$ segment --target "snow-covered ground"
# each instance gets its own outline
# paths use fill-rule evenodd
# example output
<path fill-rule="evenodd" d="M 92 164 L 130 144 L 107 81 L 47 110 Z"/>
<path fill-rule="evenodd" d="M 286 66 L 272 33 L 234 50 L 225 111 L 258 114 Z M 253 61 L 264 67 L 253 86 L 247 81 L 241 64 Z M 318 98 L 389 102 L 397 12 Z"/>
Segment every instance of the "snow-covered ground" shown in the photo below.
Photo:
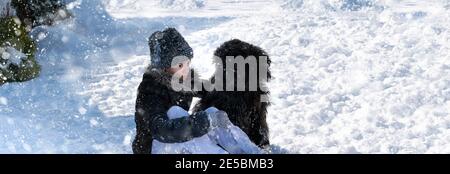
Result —
<path fill-rule="evenodd" d="M 72 2 L 69 7 L 75 18 L 52 27 L 36 28 L 31 34 L 38 40 L 39 53 L 38 60 L 42 66 L 41 76 L 29 82 L 17 84 L 6 84 L 0 87 L 0 153 L 131 153 L 131 142 L 135 133 L 135 125 L 133 120 L 136 91 L 144 69 L 150 61 L 146 39 L 154 31 L 169 26 L 178 28 L 194 49 L 194 67 L 206 77 L 212 73 L 211 56 L 216 47 L 229 39 L 236 38 L 261 46 L 271 55 L 274 80 L 270 83 L 272 105 L 269 109 L 268 121 L 274 153 L 450 153 L 450 0 L 413 1 L 395 0 L 280 0 L 273 1 L 249 0 L 67 0 Z"/>

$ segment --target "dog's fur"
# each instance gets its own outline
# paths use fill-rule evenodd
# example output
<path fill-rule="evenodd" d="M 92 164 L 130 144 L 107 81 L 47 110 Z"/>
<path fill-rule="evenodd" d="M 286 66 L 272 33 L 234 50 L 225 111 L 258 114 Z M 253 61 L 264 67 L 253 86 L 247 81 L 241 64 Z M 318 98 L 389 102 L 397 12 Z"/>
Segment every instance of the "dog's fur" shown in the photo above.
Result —
<path fill-rule="evenodd" d="M 249 91 L 249 78 L 248 80 L 249 72 L 249 68 L 247 64 L 246 69 L 246 91 L 214 91 L 205 93 L 200 102 L 196 105 L 195 110 L 204 110 L 209 107 L 213 106 L 227 113 L 232 123 L 242 129 L 256 145 L 265 148 L 269 146 L 269 129 L 266 121 L 267 109 L 270 103 L 266 101 L 262 101 L 261 96 L 264 95 L 268 95 L 269 92 L 261 90 L 261 86 L 258 85 L 257 91 Z M 225 60 L 227 56 L 242 56 L 245 58 L 252 56 L 259 58 L 259 56 L 267 56 L 268 61 L 268 65 L 270 65 L 270 59 L 265 51 L 258 47 L 242 41 L 235 39 L 224 43 L 215 51 L 214 55 L 220 58 L 221 62 L 216 62 L 214 63 L 222 63 L 223 69 L 216 65 L 216 73 L 219 71 L 223 71 L 223 79 L 224 88 L 226 85 L 226 64 Z M 266 78 L 270 79 L 271 75 L 269 70 Z M 218 80 L 213 77 L 211 81 Z M 236 89 L 236 81 L 234 86 Z M 258 79 L 261 80 L 258 74 Z"/>

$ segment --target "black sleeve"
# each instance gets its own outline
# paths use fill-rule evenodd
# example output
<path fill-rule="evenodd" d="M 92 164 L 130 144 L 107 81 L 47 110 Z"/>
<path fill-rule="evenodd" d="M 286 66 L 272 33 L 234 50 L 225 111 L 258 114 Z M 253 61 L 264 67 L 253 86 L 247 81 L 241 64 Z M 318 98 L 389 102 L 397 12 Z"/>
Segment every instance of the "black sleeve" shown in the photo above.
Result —
<path fill-rule="evenodd" d="M 168 119 L 166 115 L 162 116 L 158 116 L 154 118 L 152 124 L 154 125 L 152 128 L 153 133 L 153 137 L 159 141 L 165 143 L 179 143 L 188 141 L 196 137 L 202 136 L 208 132 L 209 125 L 209 121 L 205 112 L 199 112 L 189 117 L 185 117 L 176 119 Z"/>

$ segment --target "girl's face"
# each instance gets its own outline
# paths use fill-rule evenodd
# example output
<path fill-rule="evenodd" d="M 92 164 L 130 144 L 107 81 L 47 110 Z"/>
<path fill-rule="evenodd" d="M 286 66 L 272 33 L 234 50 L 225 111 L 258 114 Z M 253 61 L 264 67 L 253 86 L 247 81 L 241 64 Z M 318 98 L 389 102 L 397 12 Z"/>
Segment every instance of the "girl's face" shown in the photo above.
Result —
<path fill-rule="evenodd" d="M 180 63 L 176 66 L 170 67 L 172 68 L 167 69 L 167 73 L 168 72 L 173 75 L 182 76 L 182 77 L 185 81 L 188 76 L 190 71 L 190 61 L 188 60 L 181 63 Z"/>

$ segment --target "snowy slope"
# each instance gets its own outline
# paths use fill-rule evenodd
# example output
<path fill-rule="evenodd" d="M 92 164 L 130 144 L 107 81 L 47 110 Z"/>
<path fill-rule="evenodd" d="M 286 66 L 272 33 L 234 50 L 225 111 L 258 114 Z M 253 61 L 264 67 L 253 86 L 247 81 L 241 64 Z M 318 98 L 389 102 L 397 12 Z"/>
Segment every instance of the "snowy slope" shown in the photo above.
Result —
<path fill-rule="evenodd" d="M 271 0 L 149 0 L 112 0 L 108 1 L 104 1 L 107 10 L 111 12 L 113 16 L 118 18 L 151 17 L 183 16 L 194 17 L 216 17 L 220 16 L 233 17 L 241 17 L 257 15 L 267 13 L 274 13 L 279 6 L 279 4 Z"/>
<path fill-rule="evenodd" d="M 275 78 L 270 84 L 273 104 L 269 109 L 268 121 L 274 153 L 450 153 L 450 19 L 450 0 L 416 1 L 388 0 L 281 0 L 277 1 L 213 0 L 152 1 L 136 0 L 71 0 L 71 10 L 77 18 L 51 27 L 44 27 L 33 30 L 33 36 L 38 39 L 40 53 L 38 59 L 44 67 L 41 77 L 26 83 L 4 85 L 0 87 L 0 153 L 131 153 L 130 143 L 135 133 L 133 117 L 136 89 L 144 69 L 149 61 L 146 39 L 153 31 L 169 26 L 178 28 L 194 49 L 195 57 L 192 65 L 206 77 L 212 73 L 210 58 L 215 48 L 228 39 L 238 38 L 265 48 L 273 59 L 272 71 Z"/>

